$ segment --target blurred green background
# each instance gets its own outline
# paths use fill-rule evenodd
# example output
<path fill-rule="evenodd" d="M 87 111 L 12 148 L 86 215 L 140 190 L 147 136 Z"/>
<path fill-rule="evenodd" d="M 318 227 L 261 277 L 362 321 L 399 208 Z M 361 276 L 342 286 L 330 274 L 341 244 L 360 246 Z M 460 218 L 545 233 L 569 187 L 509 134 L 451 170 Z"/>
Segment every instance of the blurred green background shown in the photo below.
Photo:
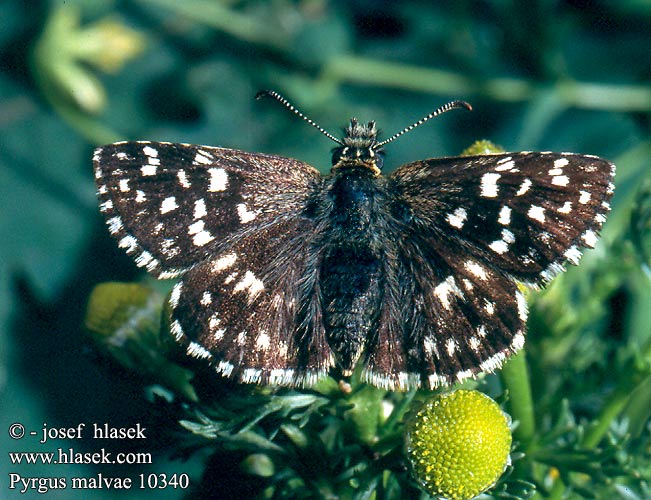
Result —
<path fill-rule="evenodd" d="M 97 443 L 87 439 L 39 444 L 35 436 L 12 441 L 6 429 L 16 421 L 37 432 L 43 427 L 76 427 L 80 422 L 130 426 L 139 421 L 153 430 L 165 425 L 165 416 L 153 415 L 142 393 L 144 382 L 127 373 L 116 373 L 99 362 L 80 329 L 89 292 L 100 281 L 138 279 L 142 274 L 109 236 L 97 209 L 90 158 L 94 147 L 117 140 L 142 139 L 205 144 L 292 156 L 328 172 L 332 143 L 273 102 L 252 99 L 258 89 L 278 89 L 300 109 L 335 135 L 351 116 L 376 121 L 388 136 L 452 99 L 465 99 L 475 107 L 472 113 L 454 112 L 431 122 L 390 144 L 385 163 L 387 171 L 411 160 L 457 154 L 477 139 L 490 139 L 507 150 L 552 150 L 596 154 L 618 163 L 614 209 L 603 235 L 606 241 L 618 238 L 628 222 L 637 187 L 650 177 L 651 49 L 651 3 L 647 0 L 601 1 L 571 0 L 498 1 L 280 0 L 269 1 L 224 0 L 40 1 L 3 0 L 0 7 L 0 303 L 0 498 L 36 498 L 35 491 L 22 496 L 7 486 L 10 471 L 25 476 L 132 476 L 137 472 L 187 472 L 200 477 L 201 462 L 169 462 L 169 442 L 154 435 L 145 443 L 111 441 L 106 448 L 153 452 L 153 466 L 121 467 L 10 465 L 6 451 L 42 451 L 73 447 L 79 451 L 97 451 Z M 619 340 L 625 343 L 633 337 L 649 338 L 651 307 L 648 276 L 641 275 L 622 286 L 605 307 L 617 316 Z M 64 490 L 48 492 L 47 498 L 181 498 L 182 492 L 135 490 L 126 493 Z"/>

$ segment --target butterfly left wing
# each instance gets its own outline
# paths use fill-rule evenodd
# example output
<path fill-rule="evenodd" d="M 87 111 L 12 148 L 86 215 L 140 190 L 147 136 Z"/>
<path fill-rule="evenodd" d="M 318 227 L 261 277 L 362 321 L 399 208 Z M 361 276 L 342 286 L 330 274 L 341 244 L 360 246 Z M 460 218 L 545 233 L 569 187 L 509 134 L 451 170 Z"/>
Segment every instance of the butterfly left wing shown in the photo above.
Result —
<path fill-rule="evenodd" d="M 509 153 L 505 154 L 427 160 L 403 166 L 388 178 L 393 220 L 387 253 L 394 257 L 387 260 L 385 298 L 377 340 L 369 350 L 365 377 L 373 383 L 391 388 L 417 387 L 423 383 L 432 387 L 457 382 L 480 372 L 494 370 L 511 354 L 523 346 L 526 327 L 527 305 L 515 280 L 535 285 L 543 284 L 561 270 L 565 262 L 578 263 L 581 247 L 593 247 L 608 210 L 613 188 L 614 165 L 600 158 L 571 154 Z"/>
<path fill-rule="evenodd" d="M 110 232 L 118 239 L 119 245 L 135 258 L 137 264 L 161 279 L 178 276 L 215 253 L 221 251 L 243 235 L 253 232 L 271 223 L 276 219 L 294 215 L 304 210 L 311 192 L 322 181 L 317 169 L 297 160 L 277 156 L 206 146 L 142 141 L 114 143 L 97 149 L 93 157 L 100 209 L 105 215 Z"/>
<path fill-rule="evenodd" d="M 171 311 L 171 332 L 189 355 L 209 362 L 217 372 L 242 382 L 295 386 L 311 385 L 334 364 L 334 358 L 325 338 L 319 299 L 317 269 L 314 263 L 318 253 L 314 248 L 314 220 L 306 217 L 296 216 L 283 219 L 237 240 L 227 249 L 188 271 L 174 287 L 169 300 Z"/>

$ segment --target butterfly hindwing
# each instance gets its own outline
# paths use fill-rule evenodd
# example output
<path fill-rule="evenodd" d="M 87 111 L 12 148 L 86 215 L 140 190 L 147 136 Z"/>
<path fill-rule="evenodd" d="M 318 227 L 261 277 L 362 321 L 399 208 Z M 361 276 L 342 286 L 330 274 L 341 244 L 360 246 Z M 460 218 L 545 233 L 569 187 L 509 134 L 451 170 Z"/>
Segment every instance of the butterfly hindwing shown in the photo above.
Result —
<path fill-rule="evenodd" d="M 432 388 L 457 382 L 483 371 L 493 371 L 508 356 L 523 346 L 527 311 L 525 299 L 514 280 L 501 271 L 484 266 L 463 249 L 446 247 L 444 242 L 434 237 L 404 233 L 394 235 L 391 240 L 398 242 L 395 260 L 388 260 L 385 273 L 397 279 L 386 279 L 382 313 L 377 342 L 369 348 L 364 376 L 371 383 L 391 389 L 417 387 L 423 385 Z"/>
<path fill-rule="evenodd" d="M 191 356 L 207 359 L 218 372 L 244 382 L 271 383 L 281 385 L 309 385 L 325 374 L 334 361 L 325 337 L 318 310 L 318 296 L 316 276 L 308 271 L 311 250 L 312 220 L 301 217 L 292 217 L 277 222 L 239 239 L 227 249 L 187 272 L 180 282 L 176 284 L 170 296 L 172 332 Z"/>
<path fill-rule="evenodd" d="M 269 155 L 250 153 L 230 149 L 182 144 L 147 142 L 121 142 L 99 148 L 95 151 L 94 162 L 101 211 L 105 214 L 110 232 L 119 240 L 119 246 L 135 257 L 136 263 L 161 278 L 174 277 L 226 247 L 241 236 L 273 222 L 281 214 L 294 215 L 305 208 L 307 196 L 320 177 L 315 169 L 300 161 Z"/>

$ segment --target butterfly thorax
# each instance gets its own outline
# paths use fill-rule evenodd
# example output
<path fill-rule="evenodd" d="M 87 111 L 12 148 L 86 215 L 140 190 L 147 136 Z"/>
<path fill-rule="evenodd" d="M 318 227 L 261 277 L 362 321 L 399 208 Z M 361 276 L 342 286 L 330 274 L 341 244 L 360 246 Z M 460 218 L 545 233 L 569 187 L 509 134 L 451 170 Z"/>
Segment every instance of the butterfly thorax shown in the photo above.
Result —
<path fill-rule="evenodd" d="M 380 175 L 383 163 L 383 157 L 382 150 L 378 145 L 377 137 L 378 133 L 375 122 L 371 121 L 366 124 L 361 124 L 354 118 L 352 118 L 349 126 L 344 130 L 345 134 L 341 142 L 342 146 L 334 149 L 332 159 L 332 171 L 343 168 L 365 168 L 369 170 L 376 176 Z"/>

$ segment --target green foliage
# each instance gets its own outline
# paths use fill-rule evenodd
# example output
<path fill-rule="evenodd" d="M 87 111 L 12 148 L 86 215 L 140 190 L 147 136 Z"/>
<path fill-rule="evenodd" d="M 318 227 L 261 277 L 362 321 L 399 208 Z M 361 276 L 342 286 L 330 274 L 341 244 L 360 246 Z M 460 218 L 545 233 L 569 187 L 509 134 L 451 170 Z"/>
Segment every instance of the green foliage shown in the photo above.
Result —
<path fill-rule="evenodd" d="M 101 281 L 136 278 L 134 266 L 108 237 L 97 212 L 90 162 L 93 146 L 126 138 L 212 144 L 297 157 L 328 171 L 329 143 L 281 108 L 252 98 L 260 88 L 277 88 L 330 131 L 342 125 L 352 114 L 376 121 L 389 135 L 452 98 L 470 100 L 474 113 L 449 114 L 391 143 L 386 169 L 420 158 L 455 154 L 482 136 L 510 150 L 568 150 L 607 157 L 619 165 L 613 209 L 597 248 L 544 291 L 528 293 L 531 311 L 526 352 L 512 359 L 500 373 L 470 384 L 497 399 L 514 420 L 513 464 L 488 495 L 498 498 L 559 498 L 651 499 L 651 275 L 651 190 L 649 182 L 651 89 L 646 78 L 651 62 L 648 2 L 611 2 L 594 6 L 573 2 L 346 2 L 342 0 L 254 1 L 167 0 L 31 2 L 9 0 L 0 19 L 0 47 L 4 69 L 0 76 L 0 325 L 0 379 L 3 425 L 25 415 L 62 427 L 76 425 L 81 417 L 61 411 L 43 416 L 43 408 L 70 407 L 59 391 L 74 399 L 88 393 L 86 378 L 68 375 L 84 369 L 81 339 L 90 338 L 95 348 L 159 395 L 153 407 L 177 422 L 175 451 L 188 457 L 198 450 L 211 458 L 197 493 L 231 485 L 234 498 L 425 498 L 408 471 L 402 451 L 404 415 L 421 393 L 387 393 L 352 381 L 350 389 L 329 378 L 313 390 L 296 391 L 236 386 L 192 366 L 183 366 L 165 338 L 157 337 L 163 295 L 133 285 L 101 295 L 88 338 L 81 334 L 82 314 L 92 286 Z M 56 361 L 73 349 L 76 364 L 55 373 Z M 133 403 L 126 395 L 121 410 L 128 415 Z M 42 390 L 54 378 L 57 390 Z M 92 414 L 96 397 L 84 403 Z M 114 370 L 102 379 L 113 384 Z"/>

